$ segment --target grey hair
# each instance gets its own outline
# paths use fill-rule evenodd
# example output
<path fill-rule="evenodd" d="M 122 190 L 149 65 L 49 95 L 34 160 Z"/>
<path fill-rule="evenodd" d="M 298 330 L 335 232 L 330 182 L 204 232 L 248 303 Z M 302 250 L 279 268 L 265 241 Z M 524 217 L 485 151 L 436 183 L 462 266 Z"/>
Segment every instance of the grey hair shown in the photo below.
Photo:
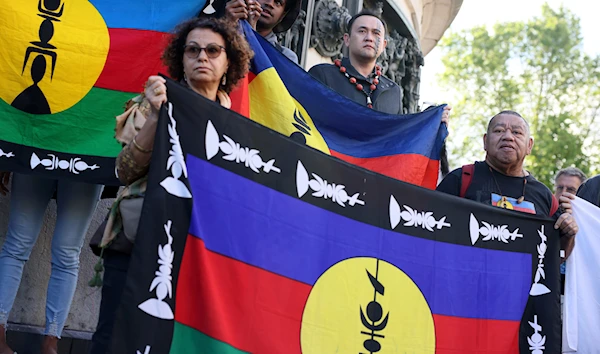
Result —
<path fill-rule="evenodd" d="M 487 130 L 488 134 L 493 120 L 498 116 L 503 114 L 512 115 L 519 117 L 525 122 L 527 129 L 528 133 L 530 129 L 528 122 L 527 121 L 522 115 L 515 111 L 509 110 L 503 110 L 495 115 L 489 120 L 487 128 Z"/>
<path fill-rule="evenodd" d="M 559 177 L 564 176 L 562 175 L 576 177 L 580 179 L 581 183 L 583 183 L 586 181 L 587 177 L 581 170 L 575 167 L 567 167 L 569 168 L 565 168 L 558 171 L 554 179 L 554 181 L 558 180 Z"/>

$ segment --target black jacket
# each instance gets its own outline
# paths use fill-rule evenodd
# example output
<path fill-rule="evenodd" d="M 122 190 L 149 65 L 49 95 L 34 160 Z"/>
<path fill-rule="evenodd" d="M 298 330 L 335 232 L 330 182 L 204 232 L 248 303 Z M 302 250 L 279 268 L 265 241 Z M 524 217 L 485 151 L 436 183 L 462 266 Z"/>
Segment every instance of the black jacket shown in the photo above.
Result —
<path fill-rule="evenodd" d="M 309 72 L 314 78 L 338 93 L 356 102 L 361 105 L 366 105 L 366 95 L 361 91 L 357 90 L 355 84 L 351 84 L 344 74 L 341 73 L 338 67 L 332 64 L 319 64 L 311 68 Z M 393 81 L 381 75 L 377 88 L 373 93 L 371 97 L 373 104 L 373 109 L 382 112 L 392 114 L 403 114 L 402 98 L 400 87 Z M 356 78 L 358 83 L 361 83 L 366 89 L 371 85 L 365 77 L 358 73 L 351 64 L 349 58 L 342 58 L 342 65 L 346 68 L 349 75 Z"/>

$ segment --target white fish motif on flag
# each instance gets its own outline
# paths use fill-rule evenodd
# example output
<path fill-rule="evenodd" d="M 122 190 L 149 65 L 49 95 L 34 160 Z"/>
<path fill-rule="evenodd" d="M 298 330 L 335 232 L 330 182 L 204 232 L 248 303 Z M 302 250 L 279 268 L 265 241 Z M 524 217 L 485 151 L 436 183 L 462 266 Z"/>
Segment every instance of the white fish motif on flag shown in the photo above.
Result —
<path fill-rule="evenodd" d="M 281 170 L 275 166 L 275 158 L 265 162 L 262 160 L 259 150 L 242 146 L 227 135 L 223 135 L 224 141 L 220 141 L 219 135 L 211 121 L 209 120 L 207 124 L 205 139 L 205 143 L 207 159 L 210 160 L 221 151 L 224 155 L 221 157 L 225 160 L 243 164 L 254 172 L 260 173 L 261 168 L 263 172 L 268 173 L 272 171 L 277 173 L 281 173 Z"/>
<path fill-rule="evenodd" d="M 356 193 L 351 196 L 348 195 L 344 185 L 340 184 L 331 183 L 314 173 L 311 173 L 313 179 L 310 178 L 306 169 L 300 160 L 298 161 L 296 174 L 297 192 L 300 198 L 308 192 L 309 188 L 313 191 L 312 196 L 319 198 L 328 199 L 343 207 L 346 207 L 346 203 L 352 207 L 358 204 L 361 205 L 365 205 L 364 201 L 359 199 L 360 193 Z"/>
<path fill-rule="evenodd" d="M 496 240 L 500 241 L 504 243 L 509 243 L 509 241 L 514 241 L 518 238 L 522 238 L 524 236 L 518 232 L 520 228 L 516 228 L 514 231 L 510 232 L 507 225 L 496 226 L 486 222 L 482 220 L 482 224 L 480 227 L 478 219 L 472 214 L 470 214 L 470 234 L 472 245 L 474 245 L 480 238 L 480 236 L 483 236 L 482 241 L 487 241 Z"/>
<path fill-rule="evenodd" d="M 172 298 L 172 277 L 171 273 L 173 268 L 174 252 L 172 248 L 173 237 L 171 235 L 172 220 L 168 220 L 164 227 L 165 232 L 168 240 L 166 244 L 158 246 L 158 250 L 159 260 L 158 258 L 159 269 L 155 273 L 156 276 L 151 283 L 149 291 L 155 290 L 156 294 L 156 298 L 152 298 L 145 301 L 138 306 L 141 310 L 150 315 L 157 318 L 168 320 L 174 319 L 174 315 L 170 305 L 163 300 L 167 297 Z"/>
<path fill-rule="evenodd" d="M 411 227 L 420 227 L 434 233 L 434 228 L 439 230 L 445 227 L 451 227 L 450 223 L 446 222 L 446 215 L 437 220 L 435 218 L 433 212 L 428 211 L 424 212 L 420 212 L 407 205 L 401 206 L 406 210 L 401 210 L 399 204 L 393 195 L 390 197 L 389 212 L 391 228 L 394 229 L 403 220 L 405 221 L 404 226 Z"/>
<path fill-rule="evenodd" d="M 182 198 L 191 198 L 192 196 L 185 183 L 180 180 L 181 175 L 182 176 L 187 179 L 188 174 L 183 152 L 178 134 L 176 128 L 176 121 L 173 116 L 173 106 L 171 102 L 168 102 L 168 113 L 171 123 L 168 127 L 170 137 L 169 141 L 172 145 L 167 162 L 166 169 L 171 171 L 172 176 L 167 177 L 159 184 L 170 194 Z"/>

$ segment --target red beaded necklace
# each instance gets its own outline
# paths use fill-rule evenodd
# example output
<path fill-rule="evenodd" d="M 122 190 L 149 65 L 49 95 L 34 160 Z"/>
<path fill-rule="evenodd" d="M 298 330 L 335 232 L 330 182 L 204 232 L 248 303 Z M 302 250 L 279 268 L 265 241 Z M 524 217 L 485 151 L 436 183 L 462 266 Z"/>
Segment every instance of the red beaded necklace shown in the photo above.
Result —
<path fill-rule="evenodd" d="M 343 66 L 341 60 L 337 59 L 333 62 L 339 69 L 342 74 L 348 78 L 350 83 L 355 85 L 357 90 L 361 91 L 365 94 L 366 98 L 367 107 L 372 109 L 373 107 L 371 97 L 372 93 L 376 90 L 377 86 L 379 83 L 379 78 L 381 75 L 381 68 L 377 63 L 375 66 L 375 77 L 369 88 L 371 88 L 369 92 L 365 91 L 363 85 L 357 82 L 356 78 L 351 76 L 347 73 L 347 69 Z"/>

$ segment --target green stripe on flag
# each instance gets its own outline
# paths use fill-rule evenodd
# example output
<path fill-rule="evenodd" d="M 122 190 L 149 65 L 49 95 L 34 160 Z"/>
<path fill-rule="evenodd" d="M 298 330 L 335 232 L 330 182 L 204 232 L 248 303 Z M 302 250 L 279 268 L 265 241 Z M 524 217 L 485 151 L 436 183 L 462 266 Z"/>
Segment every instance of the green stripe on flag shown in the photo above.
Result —
<path fill-rule="evenodd" d="M 115 157 L 121 149 L 120 145 L 114 138 L 115 116 L 123 113 L 125 103 L 137 94 L 97 88 L 93 88 L 79 103 L 67 110 L 56 114 L 42 115 L 29 114 L 16 109 L 0 99 L 0 121 L 2 128 L 0 132 L 0 140 L 23 145 L 49 150 L 66 153 L 107 157 Z"/>
<path fill-rule="evenodd" d="M 189 353 L 202 354 L 244 354 L 248 352 L 241 351 L 227 344 L 212 338 L 195 329 L 175 321 L 170 354 L 185 354 Z"/>

